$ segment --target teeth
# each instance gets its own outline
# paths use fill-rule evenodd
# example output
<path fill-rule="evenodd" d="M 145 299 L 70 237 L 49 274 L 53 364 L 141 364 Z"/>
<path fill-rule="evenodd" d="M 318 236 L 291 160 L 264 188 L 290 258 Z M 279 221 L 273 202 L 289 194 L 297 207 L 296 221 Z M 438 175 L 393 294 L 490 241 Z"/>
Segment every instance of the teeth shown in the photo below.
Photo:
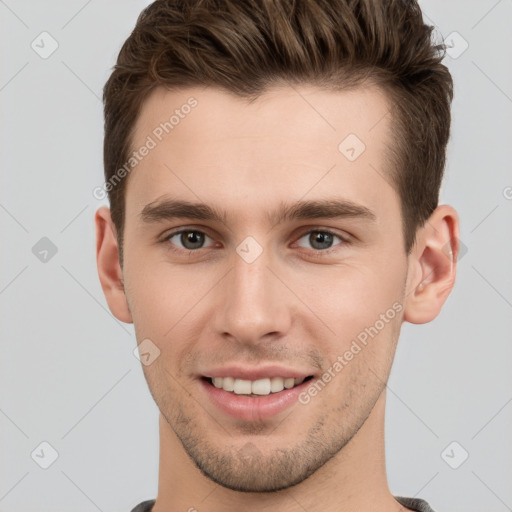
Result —
<path fill-rule="evenodd" d="M 222 383 L 221 384 L 223 389 L 227 391 L 233 391 L 234 389 L 234 387 L 235 379 L 230 377 L 224 377 L 226 378 L 221 378 Z"/>
<path fill-rule="evenodd" d="M 284 381 L 284 387 L 287 389 L 289 389 L 293 387 L 295 383 L 294 382 L 294 378 L 286 378 Z"/>
<path fill-rule="evenodd" d="M 270 379 L 270 384 L 271 392 L 273 392 L 273 393 L 282 391 L 284 388 L 284 382 L 283 378 L 277 377 L 273 377 L 275 378 Z"/>
<path fill-rule="evenodd" d="M 247 380 L 237 379 L 236 378 L 234 384 L 234 388 L 233 390 L 235 394 L 251 394 L 252 390 L 251 381 Z"/>
<path fill-rule="evenodd" d="M 277 377 L 260 379 L 253 381 L 241 379 L 237 379 L 230 377 L 212 377 L 212 382 L 215 387 L 224 389 L 225 391 L 229 391 L 239 395 L 268 395 L 271 393 L 276 393 L 293 387 L 300 384 L 304 381 L 304 378 L 285 378 Z"/>
<path fill-rule="evenodd" d="M 253 394 L 262 395 L 266 395 L 270 394 L 271 390 L 271 386 L 270 379 L 266 378 L 262 379 L 260 379 L 252 382 L 251 389 Z"/>

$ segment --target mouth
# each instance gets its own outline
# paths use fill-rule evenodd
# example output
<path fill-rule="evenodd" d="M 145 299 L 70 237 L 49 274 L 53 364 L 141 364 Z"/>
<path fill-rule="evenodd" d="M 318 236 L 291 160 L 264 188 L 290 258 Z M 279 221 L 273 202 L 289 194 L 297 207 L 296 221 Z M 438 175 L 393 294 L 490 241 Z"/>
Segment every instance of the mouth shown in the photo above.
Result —
<path fill-rule="evenodd" d="M 218 389 L 237 395 L 241 395 L 253 397 L 267 396 L 282 392 L 286 389 L 292 389 L 312 379 L 313 375 L 301 378 L 283 377 L 262 378 L 255 380 L 249 380 L 230 377 L 201 377 L 205 382 Z"/>
<path fill-rule="evenodd" d="M 199 380 L 209 402 L 217 413 L 248 422 L 262 422 L 271 419 L 299 402 L 300 395 L 308 387 L 313 375 L 305 377 L 295 378 L 272 377 L 249 380 L 230 377 L 213 377 L 203 376 Z"/>

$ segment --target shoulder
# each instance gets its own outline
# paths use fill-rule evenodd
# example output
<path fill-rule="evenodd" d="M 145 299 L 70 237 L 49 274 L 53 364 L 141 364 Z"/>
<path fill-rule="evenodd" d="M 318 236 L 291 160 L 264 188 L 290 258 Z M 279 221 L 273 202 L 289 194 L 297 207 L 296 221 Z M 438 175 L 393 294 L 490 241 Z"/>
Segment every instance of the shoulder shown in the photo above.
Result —
<path fill-rule="evenodd" d="M 148 500 L 140 503 L 134 508 L 133 508 L 131 512 L 151 512 L 153 506 L 155 502 L 154 498 L 153 500 Z"/>
<path fill-rule="evenodd" d="M 426 501 L 418 498 L 413 498 L 398 496 L 393 496 L 399 503 L 413 511 L 420 512 L 435 512 Z M 150 512 L 156 500 L 148 500 L 138 504 L 131 512 Z"/>
<path fill-rule="evenodd" d="M 404 497 L 400 496 L 394 496 L 395 499 L 401 504 L 411 510 L 418 512 L 435 512 L 425 500 L 417 498 Z"/>

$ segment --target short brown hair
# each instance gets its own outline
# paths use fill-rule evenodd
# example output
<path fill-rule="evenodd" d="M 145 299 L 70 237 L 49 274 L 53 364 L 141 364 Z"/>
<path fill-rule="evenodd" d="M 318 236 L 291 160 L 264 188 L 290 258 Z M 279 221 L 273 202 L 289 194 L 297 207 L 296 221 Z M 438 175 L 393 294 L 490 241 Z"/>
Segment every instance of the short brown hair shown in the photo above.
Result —
<path fill-rule="evenodd" d="M 400 197 L 406 253 L 413 247 L 417 228 L 423 225 L 437 205 L 445 163 L 445 155 L 450 129 L 450 106 L 453 96 L 452 78 L 447 68 L 441 62 L 446 52 L 445 44 L 433 42 L 432 27 L 424 24 L 420 7 L 415 0 L 156 0 L 142 11 L 132 32 L 121 48 L 116 65 L 103 90 L 105 123 L 104 150 L 104 169 L 107 183 L 128 160 L 136 121 L 147 96 L 157 85 L 174 89 L 201 85 L 218 87 L 252 101 L 274 84 L 295 84 L 306 83 L 332 90 L 340 90 L 355 87 L 366 81 L 380 85 L 390 101 L 394 140 L 388 154 L 391 180 Z M 121 264 L 122 258 L 126 178 L 108 189 L 112 217 L 118 236 Z"/>

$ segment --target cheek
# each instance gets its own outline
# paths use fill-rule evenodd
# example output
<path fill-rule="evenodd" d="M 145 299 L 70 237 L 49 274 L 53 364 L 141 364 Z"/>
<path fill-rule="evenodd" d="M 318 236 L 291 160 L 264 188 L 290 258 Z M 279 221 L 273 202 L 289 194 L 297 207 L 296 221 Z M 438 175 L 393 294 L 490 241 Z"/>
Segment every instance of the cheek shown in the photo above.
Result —
<path fill-rule="evenodd" d="M 405 275 L 405 269 L 397 263 L 389 262 L 385 271 L 381 267 L 369 265 L 349 265 L 331 269 L 323 275 L 319 274 L 309 280 L 309 286 L 302 287 L 306 302 L 315 314 L 309 324 L 311 339 L 319 339 L 319 332 L 324 332 L 328 335 L 323 340 L 325 353 L 329 352 L 332 362 L 347 351 L 358 352 L 355 342 L 365 351 L 364 357 L 378 358 L 382 359 L 391 349 L 400 326 Z M 319 319 L 321 323 L 321 331 L 318 331 Z M 349 353 L 346 358 L 354 357 Z"/>
<path fill-rule="evenodd" d="M 173 325 L 173 318 L 180 304 L 182 292 L 180 283 L 172 279 L 153 263 L 126 251 L 126 255 L 131 255 L 125 259 L 124 275 L 125 289 L 139 343 L 144 338 L 157 340 L 162 338 Z"/>
<path fill-rule="evenodd" d="M 161 355 L 159 362 L 169 368 L 174 367 L 177 371 L 199 337 L 201 329 L 210 316 L 204 314 L 209 299 L 208 292 L 212 286 L 206 273 L 194 272 L 192 266 L 184 267 L 172 266 L 167 262 L 153 260 L 150 264 L 149 259 L 132 257 L 125 271 L 125 286 L 138 342 L 148 338 L 159 348 Z M 219 279 L 211 279 L 212 284 Z"/>
<path fill-rule="evenodd" d="M 316 310 L 325 312 L 329 318 L 336 319 L 339 324 L 351 319 L 358 320 L 362 322 L 374 321 L 397 301 L 402 300 L 402 293 L 405 276 L 403 270 L 390 264 L 386 270 L 368 265 L 358 264 L 336 268 L 332 268 L 330 272 L 323 275 L 317 274 L 311 277 L 311 282 L 307 292 Z"/>
<path fill-rule="evenodd" d="M 193 271 L 190 265 L 178 266 L 153 255 L 149 251 L 146 255 L 141 250 L 140 254 L 135 252 L 130 253 L 130 258 L 127 257 L 125 265 L 125 281 L 130 299 L 130 303 L 139 322 L 144 324 L 150 321 L 155 325 L 171 324 L 167 328 L 171 327 L 174 319 L 184 315 L 186 311 L 204 295 L 205 281 L 200 274 Z"/>

